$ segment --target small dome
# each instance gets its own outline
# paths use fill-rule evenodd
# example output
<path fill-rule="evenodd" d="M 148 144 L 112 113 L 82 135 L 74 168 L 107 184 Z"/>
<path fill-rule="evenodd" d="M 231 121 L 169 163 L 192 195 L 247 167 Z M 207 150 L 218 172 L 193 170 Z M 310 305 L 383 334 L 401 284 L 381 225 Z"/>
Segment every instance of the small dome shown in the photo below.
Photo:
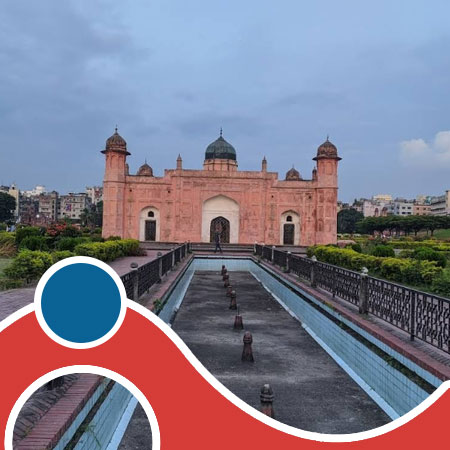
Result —
<path fill-rule="evenodd" d="M 125 140 L 118 133 L 117 127 L 116 126 L 114 134 L 106 140 L 105 150 L 102 152 L 111 151 L 124 152 L 128 154 L 127 149 L 127 144 Z"/>
<path fill-rule="evenodd" d="M 337 148 L 334 144 L 329 141 L 328 136 L 327 139 L 324 143 L 319 146 L 317 151 L 317 155 L 314 159 L 330 158 L 331 159 L 340 159 L 338 156 L 337 152 Z"/>
<path fill-rule="evenodd" d="M 298 181 L 302 179 L 299 172 L 293 167 L 286 173 L 285 180 L 288 181 Z"/>
<path fill-rule="evenodd" d="M 145 163 L 138 169 L 137 174 L 137 176 L 147 176 L 152 177 L 153 175 L 153 171 L 151 167 L 146 163 Z"/>
<path fill-rule="evenodd" d="M 222 130 L 221 130 L 219 138 L 210 144 L 208 146 L 205 153 L 205 160 L 212 159 L 225 159 L 236 160 L 236 152 L 233 146 L 226 141 L 222 136 Z"/>

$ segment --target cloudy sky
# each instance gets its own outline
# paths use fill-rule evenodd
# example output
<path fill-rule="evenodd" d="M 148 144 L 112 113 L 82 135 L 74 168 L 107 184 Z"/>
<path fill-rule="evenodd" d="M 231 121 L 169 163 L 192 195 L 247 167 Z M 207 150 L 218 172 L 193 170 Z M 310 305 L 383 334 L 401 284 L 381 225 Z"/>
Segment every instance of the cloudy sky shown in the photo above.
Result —
<path fill-rule="evenodd" d="M 146 159 L 158 176 L 167 168 L 173 168 L 179 152 L 186 168 L 201 168 L 206 146 L 217 137 L 221 125 L 226 139 L 235 146 L 241 170 L 259 169 L 262 157 L 266 155 L 270 169 L 283 175 L 294 163 L 305 179 L 310 177 L 316 148 L 329 134 L 343 158 L 340 168 L 340 200 L 382 193 L 411 197 L 421 193 L 439 194 L 450 186 L 450 1 L 376 1 L 344 0 L 290 1 L 134 0 L 111 1 L 95 0 L 2 0 L 0 7 L 0 184 L 17 183 L 22 190 L 40 183 L 62 192 L 84 190 L 84 186 L 102 183 L 104 159 L 99 152 L 116 124 L 128 143 L 130 168 L 133 173 Z"/>

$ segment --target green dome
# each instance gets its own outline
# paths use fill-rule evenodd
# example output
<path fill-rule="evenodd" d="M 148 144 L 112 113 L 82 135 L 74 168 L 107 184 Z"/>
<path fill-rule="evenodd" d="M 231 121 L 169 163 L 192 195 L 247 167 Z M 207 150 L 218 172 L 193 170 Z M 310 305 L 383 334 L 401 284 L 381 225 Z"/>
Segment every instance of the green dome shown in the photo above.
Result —
<path fill-rule="evenodd" d="M 222 136 L 222 131 L 219 138 L 210 144 L 207 148 L 205 154 L 205 159 L 225 159 L 236 160 L 236 152 L 233 146 L 226 141 Z"/>

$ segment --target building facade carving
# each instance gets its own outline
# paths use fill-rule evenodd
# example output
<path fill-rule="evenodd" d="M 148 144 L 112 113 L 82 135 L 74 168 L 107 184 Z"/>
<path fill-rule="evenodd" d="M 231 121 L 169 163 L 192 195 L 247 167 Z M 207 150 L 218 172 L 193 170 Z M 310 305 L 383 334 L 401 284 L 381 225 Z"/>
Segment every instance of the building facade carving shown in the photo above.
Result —
<path fill-rule="evenodd" d="M 126 142 L 118 133 L 116 128 L 115 134 L 107 139 L 105 148 L 102 152 L 105 156 L 105 171 L 103 187 L 103 237 L 116 236 L 147 241 L 184 242 L 212 242 L 215 233 L 220 232 L 222 242 L 239 243 L 252 243 L 257 242 L 273 245 L 303 245 L 328 244 L 336 242 L 338 173 L 339 158 L 336 147 L 327 139 L 318 149 L 315 158 L 316 166 L 313 170 L 311 179 L 303 179 L 297 170 L 291 169 L 283 180 L 278 179 L 278 173 L 267 171 L 267 161 L 264 156 L 260 171 L 239 171 L 235 148 L 224 139 L 221 132 L 219 138 L 207 147 L 202 170 L 184 169 L 181 156 L 176 159 L 176 169 L 166 169 L 162 177 L 155 176 L 151 167 L 146 162 L 135 175 L 129 173 L 127 158 L 129 154 Z"/>

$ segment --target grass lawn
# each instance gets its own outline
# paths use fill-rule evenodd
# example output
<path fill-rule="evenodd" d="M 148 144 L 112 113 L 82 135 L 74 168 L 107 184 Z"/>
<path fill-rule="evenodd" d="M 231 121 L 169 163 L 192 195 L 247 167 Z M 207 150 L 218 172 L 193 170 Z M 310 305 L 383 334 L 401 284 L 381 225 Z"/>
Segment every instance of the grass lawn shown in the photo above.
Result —
<path fill-rule="evenodd" d="M 434 237 L 437 239 L 450 239 L 450 229 L 443 229 L 441 230 L 436 230 L 434 233 Z"/>

